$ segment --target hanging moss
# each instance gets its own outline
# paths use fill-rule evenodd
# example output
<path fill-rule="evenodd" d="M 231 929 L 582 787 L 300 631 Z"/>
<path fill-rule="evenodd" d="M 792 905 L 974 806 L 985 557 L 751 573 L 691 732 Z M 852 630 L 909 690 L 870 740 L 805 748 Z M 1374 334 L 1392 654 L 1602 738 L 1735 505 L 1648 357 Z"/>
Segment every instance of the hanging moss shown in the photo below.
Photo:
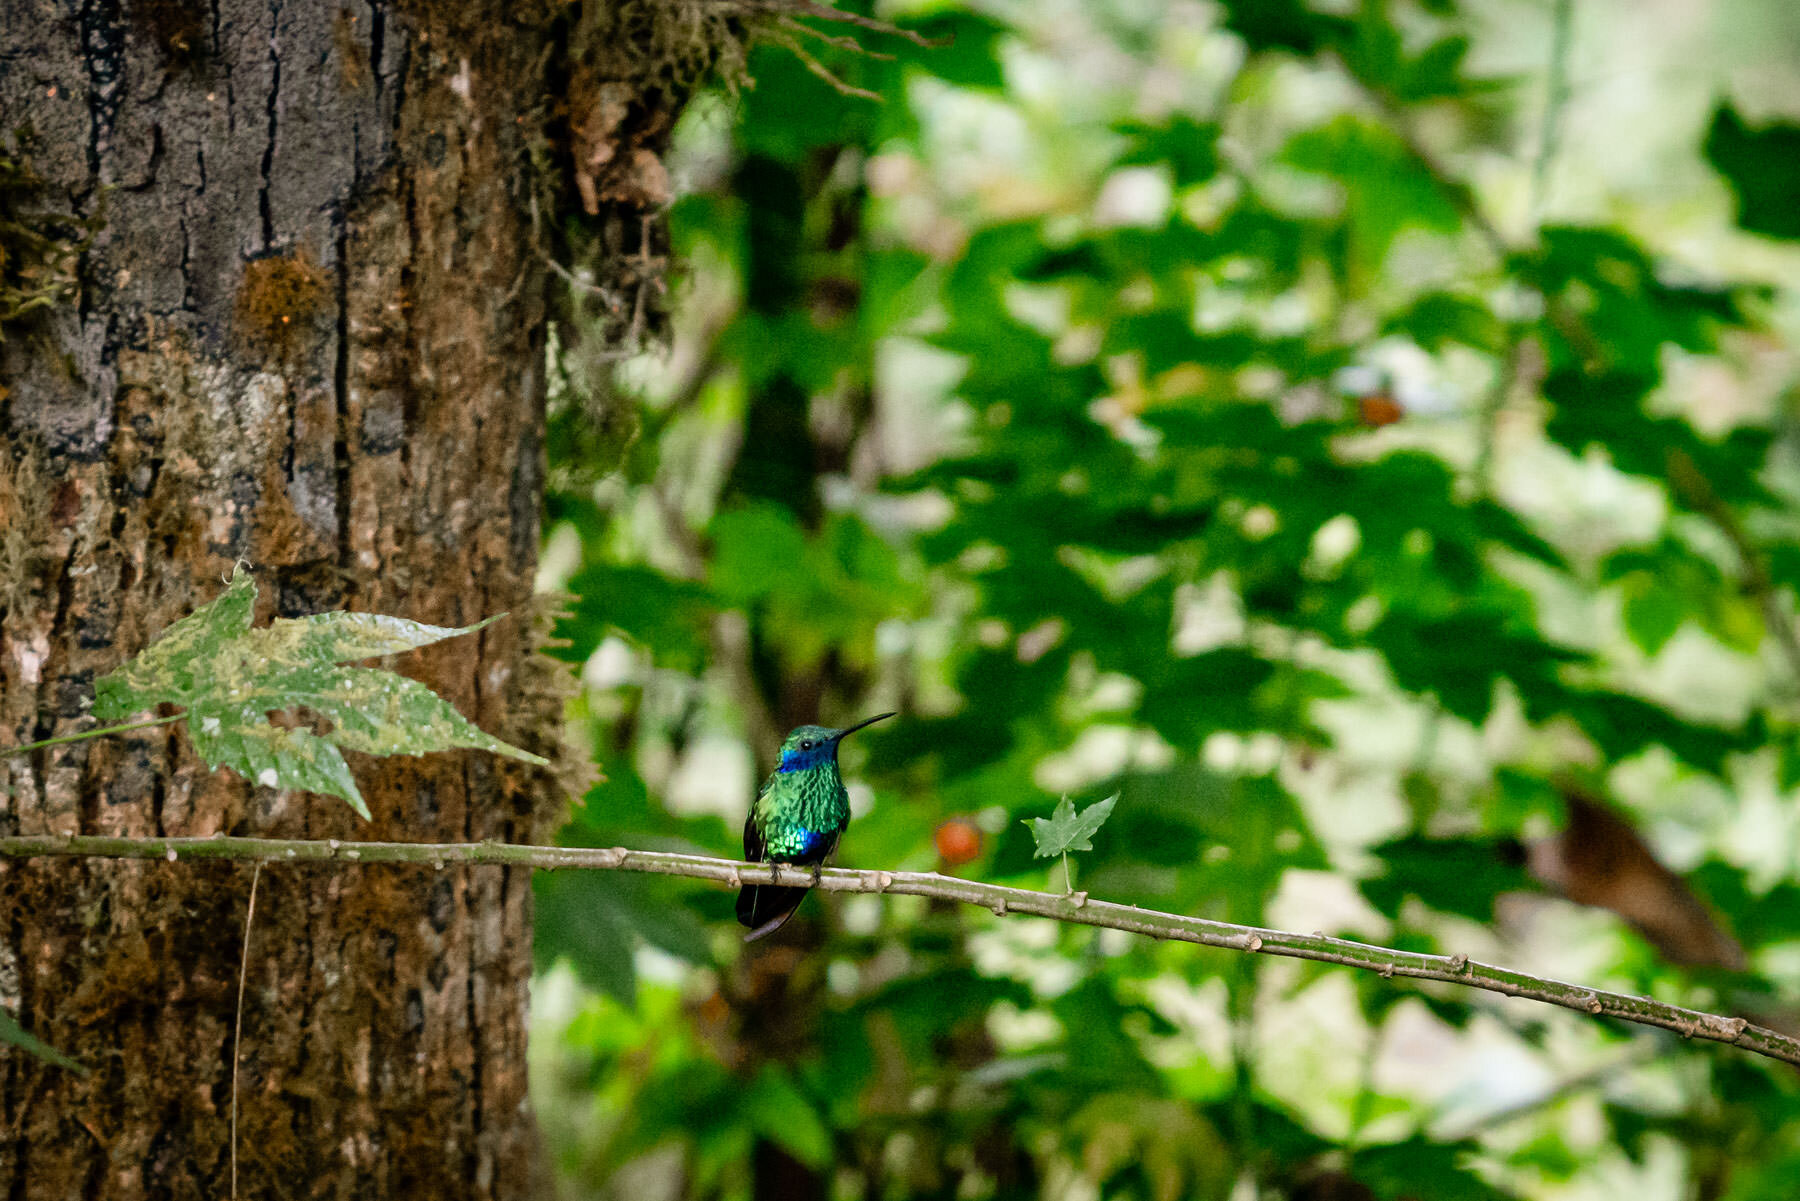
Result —
<path fill-rule="evenodd" d="M 0 147 L 0 341 L 4 341 L 10 329 L 74 297 L 79 290 L 79 260 L 91 241 L 94 223 L 73 217 L 44 213 L 33 208 L 42 200 L 45 181 L 34 172 L 24 153 Z"/>
<path fill-rule="evenodd" d="M 752 8 L 750 4 L 701 0 L 616 0 L 612 3 L 588 3 L 579 7 L 569 38 L 569 59 L 590 64 L 599 78 L 628 81 L 640 88 L 662 88 L 672 97 L 684 98 L 709 78 L 719 79 L 734 88 L 744 80 L 744 50 Z"/>

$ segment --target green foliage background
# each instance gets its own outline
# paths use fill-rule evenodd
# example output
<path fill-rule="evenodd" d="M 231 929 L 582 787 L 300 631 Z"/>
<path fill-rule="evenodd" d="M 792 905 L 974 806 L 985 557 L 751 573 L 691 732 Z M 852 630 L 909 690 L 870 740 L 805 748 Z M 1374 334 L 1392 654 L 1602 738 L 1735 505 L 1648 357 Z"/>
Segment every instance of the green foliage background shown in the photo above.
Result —
<path fill-rule="evenodd" d="M 969 875 L 1060 889 L 1022 821 L 1118 792 L 1116 810 L 1075 866 L 1081 889 L 1146 906 L 1450 952 L 1793 1025 L 1800 974 L 1792 804 L 1800 773 L 1793 308 L 1795 128 L 1717 96 L 1667 186 L 1711 195 L 1711 217 L 1610 193 L 1604 164 L 1561 159 L 1574 74 L 1630 55 L 1593 7 L 1405 2 L 1118 3 L 906 7 L 881 14 L 950 47 L 863 36 L 880 57 L 806 40 L 830 73 L 885 100 L 847 97 L 783 45 L 753 56 L 753 88 L 689 114 L 672 223 L 682 268 L 675 347 L 610 373 L 559 360 L 546 583 L 574 596 L 561 632 L 587 683 L 576 717 L 607 777 L 575 811 L 565 841 L 735 853 L 743 806 L 787 727 L 903 710 L 845 748 L 857 813 L 838 858 L 853 867 L 934 868 L 938 824 L 961 817 L 986 833 Z M 875 897 L 809 899 L 790 940 L 742 949 L 726 894 L 673 881 L 574 872 L 540 878 L 534 1094 L 568 1197 L 1788 1198 L 1800 1162 L 1800 1088 L 1783 1066 L 1491 997 Z M 1685 961 L 1605 910 L 1553 899 L 1541 856 L 1579 792 L 1621 812 L 1744 946 L 1744 971 Z"/>

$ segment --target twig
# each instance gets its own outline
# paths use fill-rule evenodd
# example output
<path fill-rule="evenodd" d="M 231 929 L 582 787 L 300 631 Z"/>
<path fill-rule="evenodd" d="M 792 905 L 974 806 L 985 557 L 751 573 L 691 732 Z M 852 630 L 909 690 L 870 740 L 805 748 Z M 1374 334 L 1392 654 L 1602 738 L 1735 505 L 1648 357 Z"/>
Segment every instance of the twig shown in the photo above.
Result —
<path fill-rule="evenodd" d="M 1478 442 L 1476 459 L 1472 471 L 1476 486 L 1484 497 L 1492 494 L 1493 461 L 1495 456 L 1499 417 L 1520 377 L 1521 359 L 1525 352 L 1524 330 L 1517 323 L 1509 323 L 1507 342 L 1499 361 L 1494 382 L 1483 397 L 1478 416 Z"/>
<path fill-rule="evenodd" d="M 0 858 L 81 857 L 254 860 L 291 863 L 403 863 L 441 867 L 472 864 L 558 869 L 624 870 L 715 881 L 735 888 L 745 883 L 819 888 L 823 891 L 927 896 L 982 907 L 998 914 L 1022 914 L 1243 952 L 1272 954 L 1374 971 L 1383 976 L 1441 981 L 1673 1031 L 1686 1037 L 1725 1043 L 1778 1060 L 1800 1065 L 1800 1039 L 1755 1025 L 1742 1018 L 1705 1013 L 1650 998 L 1594 989 L 1468 959 L 1385 948 L 1315 933 L 1307 935 L 1150 910 L 1091 898 L 1086 892 L 1062 895 L 925 873 L 831 868 L 822 871 L 677 853 L 614 848 L 573 848 L 494 843 L 401 843 L 227 838 L 149 838 L 37 835 L 0 838 Z"/>
<path fill-rule="evenodd" d="M 879 103 L 884 99 L 876 92 L 853 85 L 841 79 L 815 57 L 790 33 L 778 29 L 773 34 L 774 39 L 787 47 L 802 63 L 807 69 L 842 94 L 863 98 Z"/>
<path fill-rule="evenodd" d="M 1609 1082 L 1624 1073 L 1645 1064 L 1658 1054 L 1658 1049 L 1651 1045 L 1644 1046 L 1561 1081 L 1542 1092 L 1473 1117 L 1463 1125 L 1435 1136 L 1440 1141 L 1454 1143 L 1472 1139 L 1480 1134 L 1552 1106 L 1572 1096 Z"/>
<path fill-rule="evenodd" d="M 792 17 L 782 17 L 779 23 L 784 27 L 814 37 L 835 48 L 885 61 L 893 61 L 895 56 L 868 49 L 851 37 L 828 34 Z"/>
<path fill-rule="evenodd" d="M 1572 39 L 1573 0 L 1556 0 L 1553 19 L 1545 112 L 1541 126 L 1539 150 L 1533 164 L 1528 215 L 1534 228 L 1538 225 L 1547 195 L 1550 169 L 1561 142 L 1561 117 L 1569 99 L 1568 62 Z"/>
<path fill-rule="evenodd" d="M 1800 680 L 1800 637 L 1782 604 L 1763 556 L 1736 515 L 1717 493 L 1691 456 L 1678 447 L 1667 451 L 1666 464 L 1670 485 L 1676 494 L 1713 524 L 1731 543 L 1740 560 L 1743 586 L 1759 603 L 1768 626 L 1796 678 Z"/>
<path fill-rule="evenodd" d="M 1378 1022 L 1370 1026 L 1360 1065 L 1358 1088 L 1352 1103 L 1348 1133 L 1346 1139 L 1346 1154 L 1353 1160 L 1356 1153 L 1363 1146 L 1363 1136 L 1372 1118 L 1376 1092 L 1375 1077 L 1389 1027 L 1387 1022 Z"/>
<path fill-rule="evenodd" d="M 918 32 L 900 27 L 879 19 L 841 10 L 807 0 L 741 0 L 742 11 L 770 13 L 785 21 L 797 16 L 806 16 L 821 20 L 842 23 L 901 38 L 921 47 L 938 48 L 947 45 L 949 41 L 928 38 Z"/>
<path fill-rule="evenodd" d="M 235 1201 L 238 1194 L 238 1084 L 244 998 L 252 927 L 257 888 L 264 861 L 258 860 L 254 866 L 243 931 L 240 965 L 240 978 L 237 996 L 232 1060 L 230 1129 L 231 1149 L 231 1198 Z"/>

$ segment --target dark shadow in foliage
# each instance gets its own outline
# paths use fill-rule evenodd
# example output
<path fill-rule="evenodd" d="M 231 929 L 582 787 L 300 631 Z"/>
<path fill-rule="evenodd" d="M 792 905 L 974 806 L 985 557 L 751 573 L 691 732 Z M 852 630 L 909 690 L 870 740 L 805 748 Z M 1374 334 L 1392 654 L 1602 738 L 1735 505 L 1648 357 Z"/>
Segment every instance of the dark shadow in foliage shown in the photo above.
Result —
<path fill-rule="evenodd" d="M 1386 917 L 1398 919 L 1404 900 L 1414 897 L 1432 909 L 1484 923 L 1493 921 L 1495 901 L 1502 894 L 1530 890 L 1533 886 L 1514 843 L 1498 838 L 1433 838 L 1411 835 L 1370 848 L 1384 866 L 1383 874 L 1361 881 L 1359 887 L 1366 899 Z"/>

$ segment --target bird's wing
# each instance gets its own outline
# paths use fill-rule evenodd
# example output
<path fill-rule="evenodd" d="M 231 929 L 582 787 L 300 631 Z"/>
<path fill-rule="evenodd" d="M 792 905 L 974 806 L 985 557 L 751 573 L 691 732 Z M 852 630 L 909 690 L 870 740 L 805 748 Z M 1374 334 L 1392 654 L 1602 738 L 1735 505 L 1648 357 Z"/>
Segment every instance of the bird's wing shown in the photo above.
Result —
<path fill-rule="evenodd" d="M 754 805 L 751 810 L 747 815 L 743 833 L 744 859 L 748 862 L 759 862 L 765 858 L 765 842 L 757 828 Z"/>
<path fill-rule="evenodd" d="M 776 782 L 776 773 L 771 773 L 761 786 L 747 813 L 744 831 L 744 859 L 752 863 L 765 859 L 765 843 L 757 827 L 757 813 Z"/>

